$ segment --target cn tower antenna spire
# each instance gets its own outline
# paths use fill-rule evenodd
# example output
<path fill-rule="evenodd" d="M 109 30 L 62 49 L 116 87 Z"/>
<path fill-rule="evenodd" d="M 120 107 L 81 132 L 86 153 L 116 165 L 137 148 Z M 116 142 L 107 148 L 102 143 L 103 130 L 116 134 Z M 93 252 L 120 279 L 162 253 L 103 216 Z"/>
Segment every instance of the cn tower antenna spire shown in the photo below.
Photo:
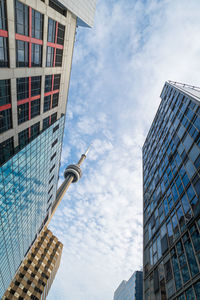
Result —
<path fill-rule="evenodd" d="M 92 144 L 91 143 L 87 149 L 84 154 L 82 154 L 80 159 L 79 160 L 77 165 L 80 166 L 87 156 L 87 155 Z"/>
<path fill-rule="evenodd" d="M 64 179 L 64 181 L 58 189 L 56 194 L 56 198 L 53 204 L 51 211 L 51 213 L 47 222 L 46 226 L 48 225 L 57 208 L 70 185 L 72 183 L 78 182 L 82 175 L 82 172 L 80 167 L 84 160 L 85 160 L 90 148 L 92 144 L 91 143 L 83 155 L 82 154 L 77 164 L 68 165 L 64 172 L 65 181 Z"/>

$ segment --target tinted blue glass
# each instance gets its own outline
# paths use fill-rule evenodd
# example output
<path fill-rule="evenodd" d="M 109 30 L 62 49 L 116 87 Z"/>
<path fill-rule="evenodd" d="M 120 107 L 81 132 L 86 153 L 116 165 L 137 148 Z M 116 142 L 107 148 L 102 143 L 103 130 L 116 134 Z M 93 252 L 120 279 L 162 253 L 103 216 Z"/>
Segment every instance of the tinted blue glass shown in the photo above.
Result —
<path fill-rule="evenodd" d="M 58 178 L 59 165 L 62 141 L 62 136 L 64 125 L 64 116 L 60 120 L 43 132 L 34 140 L 24 148 L 5 164 L 0 169 L 1 179 L 4 187 L 1 191 L 1 198 L 0 219 L 1 223 L 0 240 L 0 269 L 5 276 L 0 277 L 0 287 L 5 286 L 0 291 L 0 299 L 11 281 L 19 265 L 23 259 L 36 234 L 39 230 L 47 214 L 48 200 L 49 181 L 50 177 L 48 170 L 52 167 L 52 164 L 56 164 L 53 172 L 56 176 L 53 178 Z M 54 179 L 54 187 L 52 190 L 52 203 L 55 198 L 57 182 Z M 58 142 L 52 150 L 51 143 L 58 138 Z M 59 122 L 59 129 L 53 133 L 53 129 Z M 57 152 L 56 159 L 50 160 L 55 151 Z"/>

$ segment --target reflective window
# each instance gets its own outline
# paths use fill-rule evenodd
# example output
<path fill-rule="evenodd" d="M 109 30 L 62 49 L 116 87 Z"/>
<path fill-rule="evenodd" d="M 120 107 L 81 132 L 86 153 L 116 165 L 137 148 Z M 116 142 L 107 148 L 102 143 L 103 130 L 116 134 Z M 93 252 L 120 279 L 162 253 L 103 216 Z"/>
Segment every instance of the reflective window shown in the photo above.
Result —
<path fill-rule="evenodd" d="M 59 93 L 57 93 L 53 95 L 52 106 L 53 109 L 55 107 L 58 106 Z"/>
<path fill-rule="evenodd" d="M 28 120 L 29 118 L 29 103 L 24 103 L 26 104 L 19 105 L 18 108 L 18 125 Z"/>
<path fill-rule="evenodd" d="M 54 48 L 52 47 L 47 46 L 47 54 L 46 63 L 46 67 L 51 67 L 53 66 L 54 56 Z"/>
<path fill-rule="evenodd" d="M 40 122 L 37 123 L 31 126 L 31 140 L 32 140 L 37 136 L 39 135 L 40 129 Z"/>
<path fill-rule="evenodd" d="M 40 99 L 35 99 L 37 100 L 31 101 L 31 119 L 35 117 L 40 114 Z"/>
<path fill-rule="evenodd" d="M 58 90 L 60 87 L 60 79 L 61 75 L 59 74 L 55 74 L 54 77 L 54 83 L 53 90 Z"/>
<path fill-rule="evenodd" d="M 16 0 L 15 3 L 16 8 L 15 11 L 15 23 L 16 33 L 28 36 L 29 32 L 29 23 L 28 21 L 29 17 L 29 13 L 28 6 L 25 5 L 20 2 L 21 1 Z"/>
<path fill-rule="evenodd" d="M 191 242 L 192 241 L 188 240 L 184 243 L 186 253 L 191 273 L 192 276 L 195 276 L 199 271 L 197 263 L 195 258 L 194 253 Z"/>
<path fill-rule="evenodd" d="M 57 112 L 51 115 L 51 123 L 52 125 L 55 121 L 56 123 L 57 117 Z"/>
<path fill-rule="evenodd" d="M 12 128 L 12 114 L 11 109 L 7 109 L 7 110 L 0 111 L 0 133 L 2 133 L 6 131 L 11 128 Z"/>
<path fill-rule="evenodd" d="M 6 2 L 5 0 L 1 0 L 0 5 L 0 29 L 3 30 L 7 30 L 7 22 L 6 7 Z"/>
<path fill-rule="evenodd" d="M 186 289 L 186 296 L 187 300 L 194 300 L 195 298 L 192 286 L 191 289 L 190 287 L 187 291 Z"/>
<path fill-rule="evenodd" d="M 17 78 L 17 100 L 27 99 L 29 96 L 29 78 L 27 77 L 25 78 Z"/>
<path fill-rule="evenodd" d="M 36 95 L 40 95 L 41 93 L 41 76 L 34 76 L 36 77 L 31 77 L 31 95 L 32 97 Z"/>
<path fill-rule="evenodd" d="M 45 78 L 45 93 L 48 92 L 50 92 L 52 88 L 52 75 L 46 75 Z"/>
<path fill-rule="evenodd" d="M 51 95 L 47 96 L 45 96 L 44 99 L 44 103 L 43 112 L 45 112 L 49 110 L 50 110 L 51 102 Z"/>
<path fill-rule="evenodd" d="M 58 26 L 57 39 L 57 43 L 61 45 L 65 44 L 64 43 L 64 38 L 65 30 L 65 26 L 64 26 L 59 23 L 58 22 Z"/>
<path fill-rule="evenodd" d="M 29 130 L 28 128 L 22 131 L 18 134 L 19 145 L 20 149 L 24 147 L 24 146 L 28 144 L 29 140 Z"/>
<path fill-rule="evenodd" d="M 2 106 L 6 104 L 11 103 L 11 97 L 10 84 L 10 80 L 0 80 L 0 106 Z"/>
<path fill-rule="evenodd" d="M 4 68 L 7 67 L 8 67 L 8 41 L 6 37 L 0 37 L 0 67 Z"/>
<path fill-rule="evenodd" d="M 0 144 L 0 164 L 2 164 L 8 160 L 14 153 L 14 148 L 13 137 L 12 137 L 1 143 Z"/>
<path fill-rule="evenodd" d="M 42 40 L 43 38 L 43 15 L 37 11 L 33 9 L 32 10 L 32 37 Z"/>
<path fill-rule="evenodd" d="M 41 67 L 42 65 L 42 45 L 34 44 L 32 42 L 31 58 L 32 56 L 31 61 L 31 66 L 34 67 Z"/>
<path fill-rule="evenodd" d="M 50 42 L 55 43 L 55 37 L 56 25 L 56 21 L 53 20 L 49 18 L 48 21 L 48 32 L 47 41 Z"/>
<path fill-rule="evenodd" d="M 29 57 L 28 46 L 29 46 L 28 42 L 20 41 L 21 40 L 16 40 L 16 66 L 19 67 L 28 67 L 29 63 Z"/>
<path fill-rule="evenodd" d="M 50 121 L 50 117 L 46 117 L 48 118 L 43 119 L 43 130 L 44 130 L 49 127 L 50 123 L 49 125 Z"/>

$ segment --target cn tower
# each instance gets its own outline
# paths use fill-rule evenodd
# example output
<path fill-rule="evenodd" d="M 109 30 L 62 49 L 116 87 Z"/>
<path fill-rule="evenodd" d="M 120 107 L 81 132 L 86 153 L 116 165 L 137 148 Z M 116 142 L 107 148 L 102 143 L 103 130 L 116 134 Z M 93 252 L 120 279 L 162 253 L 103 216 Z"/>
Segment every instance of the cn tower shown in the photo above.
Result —
<path fill-rule="evenodd" d="M 85 153 L 81 155 L 81 156 L 77 164 L 74 164 L 68 165 L 64 172 L 64 176 L 65 180 L 64 181 L 58 189 L 56 194 L 56 198 L 53 205 L 51 210 L 51 214 L 46 224 L 45 224 L 47 227 L 52 218 L 56 210 L 64 196 L 71 183 L 75 183 L 78 182 L 82 175 L 82 172 L 80 167 L 81 165 L 84 161 L 85 160 L 89 150 L 90 146 L 89 146 Z"/>

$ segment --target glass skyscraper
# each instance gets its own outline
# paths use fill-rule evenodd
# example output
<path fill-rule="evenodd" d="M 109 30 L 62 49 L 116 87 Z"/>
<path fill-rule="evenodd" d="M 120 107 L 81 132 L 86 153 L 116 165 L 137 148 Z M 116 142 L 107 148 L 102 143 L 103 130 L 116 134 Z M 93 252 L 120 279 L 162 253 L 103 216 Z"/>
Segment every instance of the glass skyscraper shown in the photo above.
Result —
<path fill-rule="evenodd" d="M 143 300 L 143 272 L 141 271 L 137 271 L 133 273 L 133 274 L 129 279 L 128 281 L 123 280 L 119 286 L 116 290 L 114 294 L 114 300 Z"/>
<path fill-rule="evenodd" d="M 1 217 L 0 244 L 0 291 L 5 291 L 12 279 L 16 271 L 36 239 L 49 217 L 56 193 L 62 142 L 62 138 L 64 126 L 64 116 L 42 133 L 3 165 L 0 169 L 0 195 Z"/>
<path fill-rule="evenodd" d="M 83 4 L 78 0 L 37 0 L 33 1 L 19 0 L 0 0 L 0 7 L 0 298 L 2 297 L 24 259 L 42 231 L 45 224 L 47 224 L 55 202 L 65 117 L 75 36 L 77 26 L 93 26 L 96 0 L 85 0 Z"/>
<path fill-rule="evenodd" d="M 187 300 L 200 299 L 200 186 L 200 89 L 196 87 L 191 86 L 169 81 L 165 83 L 164 87 L 161 94 L 161 102 L 143 147 L 143 179 L 144 203 L 144 300 L 163 300 L 168 299 Z"/>

